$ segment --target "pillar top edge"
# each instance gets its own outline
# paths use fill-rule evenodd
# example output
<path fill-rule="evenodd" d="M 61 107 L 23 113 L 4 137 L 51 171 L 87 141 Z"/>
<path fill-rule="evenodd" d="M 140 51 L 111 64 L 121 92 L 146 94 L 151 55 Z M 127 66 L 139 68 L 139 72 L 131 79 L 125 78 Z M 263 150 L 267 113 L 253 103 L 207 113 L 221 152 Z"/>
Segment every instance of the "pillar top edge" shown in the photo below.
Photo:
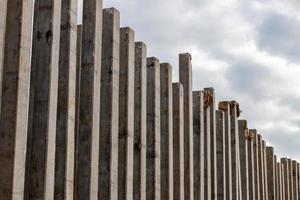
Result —
<path fill-rule="evenodd" d="M 113 14 L 120 14 L 120 11 L 114 7 L 109 7 L 111 8 L 105 8 L 104 7 L 103 12 L 105 12 Z"/>
<path fill-rule="evenodd" d="M 164 62 L 160 64 L 160 65 L 165 67 L 172 68 L 172 65 L 171 64 L 167 62 Z"/>
<path fill-rule="evenodd" d="M 188 56 L 191 61 L 192 59 L 192 55 L 191 54 L 187 52 L 188 53 L 181 53 L 179 54 L 180 58 L 182 56 Z"/>
<path fill-rule="evenodd" d="M 131 27 L 121 27 L 120 30 L 126 31 L 132 34 L 136 33 L 135 32 Z"/>

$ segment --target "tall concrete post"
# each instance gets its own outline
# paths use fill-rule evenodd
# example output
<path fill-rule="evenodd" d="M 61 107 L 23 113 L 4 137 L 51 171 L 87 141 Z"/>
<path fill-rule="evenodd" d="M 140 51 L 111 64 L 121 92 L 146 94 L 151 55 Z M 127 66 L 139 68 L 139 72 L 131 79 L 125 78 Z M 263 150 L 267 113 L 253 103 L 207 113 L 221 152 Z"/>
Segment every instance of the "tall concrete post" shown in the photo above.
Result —
<path fill-rule="evenodd" d="M 181 83 L 172 83 L 173 98 L 173 152 L 173 156 L 174 154 L 173 162 L 174 178 L 173 176 L 174 182 L 174 200 L 184 200 L 184 94 L 183 87 Z"/>
<path fill-rule="evenodd" d="M 276 171 L 274 159 L 274 151 L 273 147 L 266 147 L 266 153 L 267 163 L 266 161 L 267 169 L 267 175 L 268 179 L 267 180 L 268 188 L 267 195 L 269 200 L 275 200 L 276 198 L 276 176 L 275 178 Z"/>
<path fill-rule="evenodd" d="M 300 165 L 298 162 L 297 164 L 298 176 L 297 180 L 298 178 L 298 197 L 300 197 Z"/>
<path fill-rule="evenodd" d="M 226 173 L 226 168 L 227 168 L 226 164 L 226 160 L 225 135 L 225 116 L 223 111 L 218 110 L 217 112 L 216 110 L 216 142 L 217 164 L 217 170 L 216 168 L 217 174 L 217 199 L 220 200 L 225 200 L 226 198 L 226 178 L 227 180 Z"/>
<path fill-rule="evenodd" d="M 194 91 L 193 94 L 193 132 L 194 130 L 193 138 L 193 142 L 194 142 L 193 146 L 194 150 L 193 149 L 194 169 L 194 199 L 196 200 L 200 200 L 204 199 L 204 183 L 203 185 L 204 179 L 204 92 L 200 91 Z"/>
<path fill-rule="evenodd" d="M 76 67 L 77 33 L 77 0 L 62 0 L 61 18 L 60 43 L 59 66 L 58 94 L 57 111 L 56 149 L 55 156 L 55 186 L 54 191 L 56 200 L 64 199 L 73 200 L 74 180 L 75 142 L 75 134 L 76 90 Z"/>
<path fill-rule="evenodd" d="M 146 200 L 146 115 L 147 103 L 146 105 L 147 97 L 146 95 L 147 91 L 147 58 L 146 60 L 147 49 L 145 44 L 141 42 L 137 42 L 135 45 L 135 66 L 134 75 L 135 79 L 134 86 L 134 153 L 133 190 L 133 200 Z"/>
<path fill-rule="evenodd" d="M 259 162 L 259 148 L 258 135 L 256 130 L 254 129 L 249 130 L 253 133 L 254 137 L 253 142 L 253 146 L 254 164 L 254 174 L 255 192 L 255 199 L 260 200 L 260 191 L 261 193 L 260 182 L 259 171 L 260 167 Z"/>
<path fill-rule="evenodd" d="M 151 57 L 153 58 L 147 58 L 147 140 L 147 157 L 146 164 L 147 168 L 146 177 L 146 200 L 159 200 L 161 196 L 160 185 L 160 132 L 160 86 L 160 64 L 157 58 Z"/>
<path fill-rule="evenodd" d="M 298 179 L 299 173 L 297 165 L 297 161 L 293 160 L 292 163 L 292 171 L 293 187 L 294 200 L 298 200 L 299 198 L 299 190 L 298 192 L 299 188 L 298 190 L 299 186 L 299 182 Z"/>
<path fill-rule="evenodd" d="M 184 169 L 185 179 L 184 178 L 185 184 L 184 183 L 185 190 L 185 200 L 193 200 L 193 163 L 193 123 L 192 119 L 193 115 L 192 106 L 192 66 L 191 61 L 192 59 L 190 53 L 179 54 L 179 79 L 183 86 L 184 92 L 184 161 L 185 165 Z"/>
<path fill-rule="evenodd" d="M 261 200 L 265 200 L 265 193 L 264 176 L 264 170 L 263 153 L 263 144 L 262 137 L 259 133 L 258 135 L 258 161 L 259 165 L 258 170 L 259 174 L 259 178 L 260 194 L 259 192 L 260 198 Z"/>
<path fill-rule="evenodd" d="M 279 196 L 280 189 L 279 191 L 278 177 L 277 162 L 277 157 L 276 155 L 272 156 L 275 158 L 273 158 L 274 172 L 274 177 L 275 187 L 274 185 L 275 189 L 275 199 L 279 199 L 280 197 L 279 198 L 280 194 Z"/>
<path fill-rule="evenodd" d="M 283 169 L 283 174 L 282 172 L 284 179 L 283 177 L 284 181 L 283 183 L 284 187 L 284 196 L 286 200 L 290 200 L 291 196 L 290 193 L 290 189 L 289 172 L 289 163 L 287 158 L 281 158 L 282 167 Z"/>
<path fill-rule="evenodd" d="M 118 199 L 118 149 L 119 127 L 119 80 L 120 60 L 119 62 L 120 54 L 120 12 L 114 8 L 108 8 L 103 10 L 103 19 L 102 42 L 102 63 L 101 68 L 100 113 L 100 122 L 99 165 L 99 186 L 98 199 L 109 199 L 114 200 Z"/>
<path fill-rule="evenodd" d="M 172 108 L 173 110 L 172 101 L 172 66 L 168 63 L 164 63 L 160 65 L 160 83 L 161 87 L 160 92 L 160 104 L 161 112 L 160 110 L 161 118 L 161 160 L 161 199 L 168 199 L 173 200 L 173 113 Z"/>
<path fill-rule="evenodd" d="M 211 181 L 212 183 L 211 176 L 211 127 L 211 111 L 210 106 L 213 101 L 212 98 L 213 100 L 212 94 L 208 91 L 204 91 L 204 199 L 212 199 L 211 194 L 212 194 L 211 189 Z"/>
<path fill-rule="evenodd" d="M 289 183 L 289 187 L 290 199 L 293 200 L 295 199 L 294 194 L 293 188 L 294 189 L 293 175 L 292 160 L 290 159 L 288 159 L 288 165 L 289 171 L 288 175 Z"/>
<path fill-rule="evenodd" d="M 34 21 L 33 26 L 32 63 L 30 87 L 30 102 L 29 113 L 28 144 L 26 164 L 26 172 L 25 195 L 24 199 L 54 199 L 55 161 L 55 155 L 57 119 L 58 78 L 59 66 L 60 38 L 61 12 L 61 1 L 47 0 L 35 1 Z"/>
<path fill-rule="evenodd" d="M 234 101 L 233 101 L 231 102 L 230 102 L 231 122 L 231 150 L 232 158 L 231 162 L 232 172 L 232 200 L 236 200 L 240 199 L 241 192 L 240 191 L 241 187 L 240 182 L 240 161 L 239 146 L 238 127 L 238 119 L 240 112 L 238 103 Z"/>
<path fill-rule="evenodd" d="M 253 134 L 251 130 L 248 130 L 246 136 L 246 140 L 248 148 L 248 166 L 249 190 L 249 199 L 255 199 L 255 169 L 254 150 L 253 146 L 254 140 L 255 135 Z"/>
<path fill-rule="evenodd" d="M 263 151 L 263 177 L 264 183 L 265 199 L 268 200 L 268 179 L 267 166 L 266 151 L 266 143 L 263 139 L 262 143 Z"/>
<path fill-rule="evenodd" d="M 24 200 L 25 161 L 26 157 L 27 135 L 28 118 L 29 96 L 31 61 L 32 23 L 33 1 L 11 0 L 1 0 L 0 5 L 0 86 L 1 95 L 0 108 L 2 110 L 0 120 L 0 166 L 0 199 L 7 199 Z M 7 19 L 6 18 L 6 10 L 7 12 Z"/>
<path fill-rule="evenodd" d="M 101 54 L 102 33 L 101 35 L 102 27 L 102 0 L 91 0 L 89 1 L 83 1 L 83 15 L 81 51 L 80 83 L 80 92 L 76 91 L 80 98 L 79 111 L 79 121 L 76 140 L 76 169 L 75 173 L 76 181 L 75 195 L 77 199 L 98 199 L 98 189 L 99 145 L 100 104 L 100 92 Z"/>
<path fill-rule="evenodd" d="M 207 104 L 210 114 L 210 148 L 211 154 L 210 152 L 211 170 L 211 197 L 212 199 L 216 199 L 217 197 L 217 162 L 216 143 L 216 130 L 215 103 L 215 98 L 214 89 L 212 88 L 205 88 L 204 91 L 209 94 L 210 98 L 208 103 Z"/>
<path fill-rule="evenodd" d="M 0 103 L 1 105 L 2 93 L 2 86 L 3 70 L 4 66 L 3 65 L 4 61 L 4 57 L 5 41 L 6 22 L 7 8 L 7 0 L 2 0 L 0 3 Z M 0 109 L 0 115 L 1 113 L 1 107 Z"/>
<path fill-rule="evenodd" d="M 282 170 L 281 163 L 276 162 L 278 163 L 276 163 L 277 177 L 277 188 L 278 190 L 277 195 L 278 193 L 277 198 L 279 200 L 283 200 L 283 194 L 282 189 L 283 191 L 282 184 Z"/>
<path fill-rule="evenodd" d="M 247 122 L 246 120 L 239 120 L 238 123 L 238 127 L 239 133 L 238 131 L 239 137 L 239 141 L 240 159 L 241 175 L 242 183 L 241 181 L 242 199 L 245 200 L 249 200 L 249 170 L 248 165 L 249 167 L 248 158 L 248 137 L 251 137 L 247 134 L 249 134 Z"/>
<path fill-rule="evenodd" d="M 231 154 L 231 121 L 230 108 L 230 104 L 228 101 L 224 101 L 219 103 L 219 110 L 223 111 L 224 113 L 225 133 L 225 165 L 227 166 L 225 170 L 226 170 L 226 198 L 227 200 L 232 199 L 232 170 L 231 163 L 232 159 Z"/>
<path fill-rule="evenodd" d="M 134 84 L 135 56 L 135 34 L 133 30 L 129 28 L 121 28 L 120 33 L 120 65 L 119 88 L 119 128 L 118 167 L 118 199 L 125 200 L 133 200 L 133 167 L 134 145 Z"/>

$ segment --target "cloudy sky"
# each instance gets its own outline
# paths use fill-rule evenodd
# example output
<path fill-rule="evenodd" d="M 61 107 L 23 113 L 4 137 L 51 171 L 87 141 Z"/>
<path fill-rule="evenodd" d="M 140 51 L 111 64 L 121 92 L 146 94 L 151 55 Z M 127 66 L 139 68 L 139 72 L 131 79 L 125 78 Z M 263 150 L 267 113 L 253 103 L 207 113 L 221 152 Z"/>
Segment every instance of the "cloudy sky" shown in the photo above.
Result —
<path fill-rule="evenodd" d="M 294 0 L 200 0 L 104 0 L 104 7 L 116 7 L 121 13 L 121 25 L 133 28 L 136 32 L 136 40 L 143 41 L 148 45 L 148 55 L 158 57 L 161 62 L 170 62 L 173 66 L 174 81 L 178 81 L 178 53 L 185 52 L 191 52 L 193 59 L 193 74 L 194 90 L 200 90 L 205 87 L 214 87 L 218 100 L 235 100 L 239 102 L 243 112 L 241 118 L 247 119 L 250 127 L 258 130 L 268 142 L 269 145 L 273 145 L 277 154 L 281 156 L 289 156 L 300 160 L 300 25 L 300 1 Z"/>

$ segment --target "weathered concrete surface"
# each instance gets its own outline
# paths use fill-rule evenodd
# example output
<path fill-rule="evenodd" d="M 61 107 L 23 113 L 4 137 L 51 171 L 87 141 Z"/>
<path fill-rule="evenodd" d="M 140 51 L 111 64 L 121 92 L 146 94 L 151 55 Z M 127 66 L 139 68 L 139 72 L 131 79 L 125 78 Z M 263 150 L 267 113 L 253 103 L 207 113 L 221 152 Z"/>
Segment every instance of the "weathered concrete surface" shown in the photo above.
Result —
<path fill-rule="evenodd" d="M 260 191 L 259 195 L 261 200 L 265 200 L 265 193 L 264 176 L 264 172 L 263 155 L 263 150 L 262 137 L 259 133 L 258 136 L 258 161 L 259 165 L 258 169 L 259 173 L 259 181 Z"/>
<path fill-rule="evenodd" d="M 211 198 L 216 200 L 217 196 L 217 165 L 216 142 L 216 130 L 215 103 L 215 98 L 214 89 L 212 88 L 205 88 L 204 91 L 209 94 L 210 98 L 210 99 L 207 105 L 210 110 L 210 148 L 211 154 L 210 152 L 211 160 L 211 185 Z"/>
<path fill-rule="evenodd" d="M 193 121 L 192 116 L 193 118 L 192 103 L 192 71 L 191 56 L 189 53 L 179 54 L 179 79 L 183 86 L 184 92 L 184 161 L 185 165 L 184 168 L 185 180 L 184 178 L 185 184 L 184 183 L 185 190 L 185 200 L 193 200 L 193 163 Z"/>
<path fill-rule="evenodd" d="M 145 44 L 141 42 L 137 42 L 135 45 L 135 69 L 134 96 L 135 100 L 134 101 L 134 157 L 133 192 L 133 200 L 146 200 L 146 110 L 147 106 L 146 102 L 147 96 L 146 97 L 147 89 L 147 61 L 146 59 L 147 49 Z"/>
<path fill-rule="evenodd" d="M 6 24 L 7 6 L 7 0 L 2 0 L 0 3 L 0 103 L 1 105 L 2 93 L 2 87 L 3 69 L 4 57 L 5 39 Z M 1 113 L 1 107 L 0 109 L 0 115 Z"/>
<path fill-rule="evenodd" d="M 299 193 L 298 189 L 299 187 L 299 183 L 298 179 L 299 173 L 297 165 L 297 161 L 293 160 L 292 163 L 292 171 L 291 175 L 292 173 L 293 185 L 293 194 L 294 200 L 298 200 L 299 198 Z"/>
<path fill-rule="evenodd" d="M 225 157 L 226 153 L 225 142 L 225 118 L 224 113 L 225 112 L 217 110 L 219 111 L 216 111 L 216 140 L 217 166 L 217 170 L 216 168 L 217 174 L 217 198 L 218 200 L 222 200 L 226 199 L 226 167 L 226 162 Z"/>
<path fill-rule="evenodd" d="M 99 139 L 100 109 L 100 85 L 102 36 L 101 32 L 102 28 L 102 0 L 91 0 L 89 1 L 84 1 L 83 8 L 82 42 L 81 45 L 82 50 L 81 57 L 80 80 L 80 91 L 79 122 L 76 140 L 76 170 L 75 174 L 76 180 L 75 196 L 79 199 L 98 199 L 98 183 Z"/>
<path fill-rule="evenodd" d="M 58 83 L 60 36 L 61 12 L 61 1 L 45 0 L 40 1 L 35 1 L 35 6 L 33 27 L 32 62 L 30 89 L 30 104 L 29 113 L 28 144 L 26 164 L 25 196 L 24 199 L 54 199 L 55 158 L 55 152 L 57 108 L 58 87 Z"/>
<path fill-rule="evenodd" d="M 211 199 L 211 133 L 210 129 L 211 127 L 210 123 L 211 125 L 210 119 L 211 121 L 211 110 L 209 106 L 211 101 L 211 96 L 209 92 L 205 91 L 204 92 L 204 199 Z"/>
<path fill-rule="evenodd" d="M 193 145 L 194 151 L 193 149 L 194 169 L 194 199 L 196 200 L 200 200 L 204 199 L 204 183 L 203 185 L 204 179 L 204 125 L 203 127 L 204 121 L 204 92 L 200 91 L 194 91 L 193 94 L 193 129 L 194 133 L 193 136 L 193 140 L 194 144 Z"/>
<path fill-rule="evenodd" d="M 119 77 L 120 63 L 119 59 L 120 55 L 120 12 L 114 8 L 108 8 L 103 10 L 103 19 L 102 42 L 101 84 L 100 97 L 100 122 L 99 165 L 99 174 L 98 199 L 107 199 L 114 200 L 118 199 L 118 149 L 119 127 Z"/>
<path fill-rule="evenodd" d="M 260 193 L 261 191 L 260 186 L 259 169 L 259 148 L 258 135 L 256 130 L 254 129 L 250 129 L 251 132 L 254 136 L 253 142 L 253 146 L 254 164 L 254 174 L 255 192 L 255 199 L 260 200 Z"/>
<path fill-rule="evenodd" d="M 184 200 L 184 94 L 183 87 L 181 83 L 172 83 L 173 98 L 173 153 L 174 157 L 173 159 L 174 179 L 174 200 Z"/>
<path fill-rule="evenodd" d="M 249 135 L 247 121 L 245 120 L 239 120 L 238 123 L 238 127 L 239 133 L 238 131 L 239 137 L 239 143 L 240 157 L 241 177 L 242 183 L 241 181 L 242 199 L 245 200 L 249 200 L 249 181 L 248 154 L 248 133 Z"/>
<path fill-rule="evenodd" d="M 231 123 L 230 108 L 230 104 L 228 101 L 224 101 L 219 103 L 219 109 L 223 111 L 224 113 L 225 133 L 225 165 L 227 166 L 225 170 L 226 170 L 226 198 L 227 200 L 232 199 L 232 169 L 231 164 L 232 160 L 231 153 Z"/>
<path fill-rule="evenodd" d="M 146 164 L 147 168 L 146 175 L 146 200 L 159 200 L 161 192 L 160 191 L 160 64 L 158 58 L 147 58 L 147 157 Z"/>
<path fill-rule="evenodd" d="M 249 187 L 249 198 L 250 200 L 255 199 L 255 165 L 256 163 L 254 159 L 254 150 L 253 146 L 254 140 L 255 135 L 253 134 L 251 130 L 248 130 L 246 137 L 246 141 L 248 144 L 247 143 L 248 149 L 248 169 Z"/>
<path fill-rule="evenodd" d="M 281 163 L 280 166 L 281 164 L 281 171 L 282 181 L 281 179 L 282 185 L 282 199 L 289 199 L 287 198 L 286 197 L 286 190 L 287 186 L 285 184 L 286 181 L 285 172 L 284 164 Z"/>
<path fill-rule="evenodd" d="M 119 123 L 118 164 L 118 199 L 127 200 L 133 200 L 133 165 L 134 143 L 134 88 L 135 52 L 135 34 L 133 30 L 129 28 L 121 28 L 120 33 L 120 65 L 119 88 Z"/>
<path fill-rule="evenodd" d="M 62 0 L 61 16 L 60 43 L 59 68 L 58 93 L 57 112 L 56 148 L 55 157 L 55 186 L 54 191 L 56 200 L 73 200 L 74 180 L 75 132 L 76 92 L 76 70 L 77 62 L 76 64 L 77 36 L 77 0 Z"/>
<path fill-rule="evenodd" d="M 277 198 L 279 200 L 283 200 L 283 194 L 282 190 L 283 192 L 282 183 L 282 167 L 281 163 L 276 162 L 278 163 L 276 163 L 277 177 L 277 195 L 278 193 Z"/>
<path fill-rule="evenodd" d="M 284 182 L 283 180 L 284 192 L 284 196 L 286 200 L 290 200 L 291 195 L 290 194 L 290 189 L 289 172 L 289 163 L 287 158 L 281 158 L 281 162 L 283 167 L 283 173 L 282 171 Z"/>
<path fill-rule="evenodd" d="M 0 86 L 2 91 L 0 104 L 2 112 L 0 119 L 0 166 L 0 199 L 8 199 L 23 200 L 24 196 L 25 161 L 26 155 L 27 133 L 28 118 L 29 96 L 31 61 L 31 51 L 32 19 L 33 1 L 11 0 L 1 0 L 0 5 L 0 73 L 1 79 Z M 4 35 L 5 29 L 5 23 L 7 23 L 6 36 Z M 8 11 L 6 21 L 6 7 Z"/>
<path fill-rule="evenodd" d="M 274 148 L 272 147 L 266 147 L 266 158 L 267 162 L 266 163 L 267 167 L 267 171 L 266 171 L 268 179 L 267 180 L 268 188 L 267 195 L 269 200 L 275 200 L 276 198 L 276 169 L 274 159 Z"/>
<path fill-rule="evenodd" d="M 160 91 L 161 125 L 161 184 L 161 199 L 166 199 L 173 200 L 173 113 L 172 108 L 173 110 L 172 101 L 172 66 L 168 63 L 164 63 L 160 65 L 160 85 L 161 87 Z"/>
<path fill-rule="evenodd" d="M 297 176 L 298 182 L 298 199 L 300 196 L 300 164 L 298 163 L 297 163 L 298 177 Z"/>

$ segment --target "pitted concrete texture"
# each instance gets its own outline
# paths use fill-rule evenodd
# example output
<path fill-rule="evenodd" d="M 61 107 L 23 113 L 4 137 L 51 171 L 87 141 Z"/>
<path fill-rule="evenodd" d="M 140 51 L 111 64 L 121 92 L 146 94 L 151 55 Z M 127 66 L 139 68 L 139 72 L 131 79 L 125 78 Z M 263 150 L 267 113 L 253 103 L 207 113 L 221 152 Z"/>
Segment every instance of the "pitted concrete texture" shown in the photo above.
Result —
<path fill-rule="evenodd" d="M 160 185 L 160 132 L 161 131 L 160 126 L 161 119 L 160 118 L 160 64 L 157 58 L 152 57 L 147 59 L 147 157 L 146 164 L 147 168 L 146 173 L 146 200 L 159 200 L 161 196 Z"/>
<path fill-rule="evenodd" d="M 248 151 L 248 141 L 246 138 L 247 134 L 249 134 L 248 132 L 248 128 L 247 121 L 245 120 L 239 120 L 238 123 L 238 129 L 239 141 L 240 159 L 241 177 L 242 183 L 241 181 L 242 199 L 245 200 L 249 200 L 249 174 Z"/>
<path fill-rule="evenodd" d="M 295 200 L 298 200 L 299 198 L 299 190 L 298 192 L 299 185 L 299 181 L 298 179 L 299 173 L 297 165 L 297 161 L 293 160 L 292 163 L 292 171 L 293 187 L 293 195 Z"/>
<path fill-rule="evenodd" d="M 256 130 L 255 129 L 251 129 L 253 130 L 249 130 L 254 134 L 253 146 L 254 158 L 254 173 L 255 191 L 255 199 L 261 200 L 260 199 L 260 194 L 261 190 L 260 185 L 260 178 L 259 173 L 260 169 L 259 160 L 259 148 L 258 135 Z"/>
<path fill-rule="evenodd" d="M 183 87 L 181 83 L 174 83 L 172 84 L 173 102 L 173 152 L 174 158 L 173 157 L 174 178 L 174 200 L 184 200 L 184 96 Z"/>
<path fill-rule="evenodd" d="M 62 0 L 61 33 L 60 44 L 59 67 L 58 94 L 57 113 L 56 147 L 55 162 L 55 184 L 54 192 L 55 200 L 73 200 L 74 180 L 75 133 L 76 83 L 76 52 L 77 48 L 76 44 L 77 38 L 77 0 Z"/>
<path fill-rule="evenodd" d="M 135 67 L 134 98 L 134 144 L 134 159 L 133 192 L 133 200 L 146 200 L 146 113 L 147 107 L 146 103 L 147 85 L 147 58 L 146 60 L 147 50 L 146 45 L 142 42 L 135 42 Z"/>
<path fill-rule="evenodd" d="M 100 118 L 100 122 L 99 165 L 99 181 L 98 198 L 103 199 L 118 200 L 118 148 L 119 126 L 119 77 L 120 63 L 119 59 L 120 53 L 120 12 L 114 8 L 103 9 L 103 19 L 102 42 L 102 54 L 101 77 Z"/>
<path fill-rule="evenodd" d="M 204 125 L 203 127 L 204 121 L 204 92 L 202 91 L 193 91 L 193 132 L 194 130 L 193 137 L 193 142 L 194 142 L 193 146 L 194 172 L 194 198 L 195 200 L 199 200 L 204 199 Z"/>
<path fill-rule="evenodd" d="M 293 192 L 294 187 L 293 176 L 292 161 L 291 159 L 288 159 L 288 163 L 289 173 L 288 172 L 289 180 L 289 184 L 290 188 L 289 186 L 290 199 L 293 200 L 295 199 L 294 194 L 294 190 Z"/>
<path fill-rule="evenodd" d="M 98 172 L 99 150 L 99 135 L 100 113 L 100 88 L 101 62 L 102 34 L 98 34 L 102 29 L 102 0 L 92 0 L 88 1 L 84 1 L 83 10 L 82 40 L 81 45 L 82 50 L 81 55 L 80 82 L 80 91 L 78 91 L 80 96 L 79 113 L 79 122 L 76 140 L 77 140 L 76 148 L 76 175 L 75 173 L 76 182 L 75 195 L 77 199 L 98 199 Z"/>
<path fill-rule="evenodd" d="M 204 113 L 204 155 L 205 153 L 204 160 L 204 199 L 211 199 L 211 147 L 211 133 L 210 128 L 211 128 L 210 124 L 211 116 L 211 110 L 209 107 L 205 106 Z M 207 99 L 207 94 L 206 92 L 204 99 Z"/>
<path fill-rule="evenodd" d="M 273 147 L 266 147 L 266 154 L 267 164 L 266 162 L 267 168 L 267 175 L 268 179 L 267 180 L 268 188 L 267 195 L 269 200 L 275 200 L 276 198 L 276 171 L 274 159 L 274 151 Z"/>
<path fill-rule="evenodd" d="M 161 85 L 160 94 L 160 104 L 161 112 L 160 110 L 161 118 L 161 150 L 161 199 L 173 200 L 173 141 L 173 120 L 172 85 L 172 66 L 168 63 L 162 63 L 160 66 L 160 87 Z"/>
<path fill-rule="evenodd" d="M 217 199 L 223 200 L 226 199 L 226 162 L 225 158 L 226 159 L 225 134 L 225 115 L 224 111 L 222 111 L 218 110 L 217 112 L 216 110 L 216 143 L 217 163 L 217 167 L 216 172 L 217 170 Z"/>
<path fill-rule="evenodd" d="M 33 29 L 32 63 L 30 89 L 29 127 L 28 131 L 29 149 L 27 150 L 26 169 L 25 194 L 24 199 L 54 199 L 55 156 L 56 128 L 57 108 L 58 86 L 59 56 L 60 42 L 61 7 L 61 1 L 45 0 L 40 1 L 35 1 L 35 7 Z"/>
<path fill-rule="evenodd" d="M 1 95 L 1 102 L 0 135 L 1 135 L 0 142 L 0 199 L 9 199 L 24 200 L 24 195 L 25 163 L 26 155 L 27 135 L 28 117 L 29 97 L 31 58 L 32 13 L 33 5 L 33 1 L 9 0 L 11 1 L 2 0 L 0 3 L 0 74 L 1 78 L 0 85 L 3 92 Z M 6 37 L 4 34 L 6 26 Z M 6 15 L 7 14 L 7 22 Z"/>
<path fill-rule="evenodd" d="M 135 54 L 135 34 L 133 30 L 129 28 L 121 28 L 120 33 L 120 65 L 119 88 L 119 140 L 118 153 L 119 151 L 118 160 L 118 199 L 123 200 L 133 200 L 133 173 L 134 135 L 134 84 Z"/>
<path fill-rule="evenodd" d="M 183 86 L 184 92 L 184 154 L 184 158 L 185 168 L 184 166 L 185 182 L 184 186 L 185 188 L 185 200 L 193 200 L 193 163 L 193 121 L 192 116 L 193 118 L 192 103 L 192 66 L 191 61 L 192 59 L 190 53 L 179 54 L 179 79 Z"/>
<path fill-rule="evenodd" d="M 259 195 L 261 200 L 265 200 L 265 193 L 264 176 L 264 169 L 263 154 L 263 150 L 262 137 L 259 133 L 258 136 L 258 161 L 259 165 L 258 169 L 259 173 L 259 181 L 260 191 Z"/>

